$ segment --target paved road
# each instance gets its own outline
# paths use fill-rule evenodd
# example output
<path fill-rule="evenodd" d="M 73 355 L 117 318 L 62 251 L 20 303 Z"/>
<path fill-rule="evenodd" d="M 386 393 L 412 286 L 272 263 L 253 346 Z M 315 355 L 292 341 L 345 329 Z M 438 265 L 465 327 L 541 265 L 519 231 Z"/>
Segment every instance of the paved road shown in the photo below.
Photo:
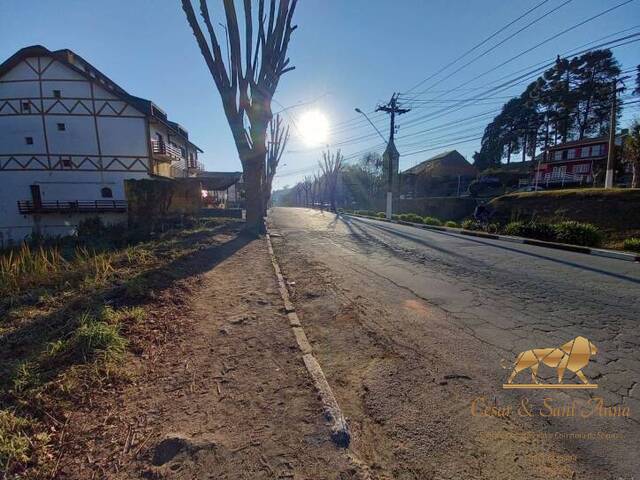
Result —
<path fill-rule="evenodd" d="M 359 273 L 363 285 L 373 278 L 385 291 L 383 296 L 394 290 L 407 292 L 446 313 L 447 319 L 500 357 L 513 359 L 517 353 L 535 347 L 558 346 L 579 335 L 589 338 L 600 351 L 585 371 L 592 381 L 599 384 L 598 394 L 603 396 L 609 405 L 628 405 L 636 421 L 640 412 L 640 327 L 640 264 L 543 248 L 418 229 L 412 227 L 303 209 L 275 208 L 271 213 L 272 226 L 285 237 L 287 245 L 295 249 L 296 253 L 322 265 L 340 278 L 346 271 Z M 637 422 L 629 427 L 637 433 Z M 520 380 L 529 381 L 524 373 Z"/>

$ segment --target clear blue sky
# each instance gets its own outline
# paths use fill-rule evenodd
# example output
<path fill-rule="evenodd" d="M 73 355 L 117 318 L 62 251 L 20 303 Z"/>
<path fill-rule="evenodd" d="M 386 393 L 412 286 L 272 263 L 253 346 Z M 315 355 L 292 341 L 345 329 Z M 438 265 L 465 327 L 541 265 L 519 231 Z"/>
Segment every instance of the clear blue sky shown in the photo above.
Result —
<path fill-rule="evenodd" d="M 365 121 L 339 125 L 356 117 L 354 106 L 369 111 L 396 91 L 406 91 L 542 0 L 428 0 L 300 0 L 295 20 L 299 27 L 291 39 L 290 56 L 297 69 L 282 78 L 272 110 L 315 99 L 314 103 L 287 110 L 286 120 L 292 122 L 308 109 L 322 110 L 334 126 L 328 142 L 335 145 L 342 142 L 342 152 L 349 157 L 367 149 L 381 151 L 379 138 Z M 177 0 L 41 1 L 2 0 L 0 23 L 0 56 L 3 60 L 25 45 L 42 44 L 50 49 L 71 48 L 135 95 L 152 99 L 189 130 L 191 139 L 203 148 L 206 167 L 211 170 L 241 170 L 241 166 L 216 91 Z M 480 135 L 489 117 L 469 118 L 500 107 L 504 96 L 519 94 L 522 84 L 493 95 L 499 97 L 435 117 L 433 113 L 452 103 L 432 101 L 473 98 L 504 77 L 615 32 L 630 29 L 619 36 L 640 31 L 640 0 L 634 1 L 549 42 L 498 68 L 499 64 L 555 34 L 625 0 L 570 0 L 548 0 L 545 4 L 438 76 L 416 89 L 432 88 L 419 97 L 431 101 L 412 104 L 419 107 L 399 118 L 399 147 L 403 169 L 442 151 L 456 148 L 471 161 L 471 155 L 479 146 L 479 140 L 466 141 Z M 321 152 L 302 143 L 295 131 L 275 186 L 291 185 L 313 171 Z M 557 10 L 436 86 L 436 81 L 532 21 L 558 6 Z M 614 54 L 626 70 L 640 63 L 640 42 L 614 49 Z M 386 136 L 389 121 L 378 113 L 373 120 Z M 217 0 L 208 0 L 218 21 L 224 22 Z M 623 124 L 639 113 L 637 107 L 627 109 Z M 451 92 L 444 91 L 465 84 L 463 89 Z M 352 139 L 373 134 L 370 138 Z"/>

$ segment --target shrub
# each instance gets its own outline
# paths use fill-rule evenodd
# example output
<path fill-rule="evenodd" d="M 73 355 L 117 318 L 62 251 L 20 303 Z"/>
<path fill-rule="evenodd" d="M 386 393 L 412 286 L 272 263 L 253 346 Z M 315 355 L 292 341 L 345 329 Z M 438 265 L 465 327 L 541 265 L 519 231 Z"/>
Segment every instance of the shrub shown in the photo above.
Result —
<path fill-rule="evenodd" d="M 640 252 L 640 238 L 634 237 L 626 239 L 625 238 L 623 245 L 624 250 L 627 250 L 636 252 Z"/>
<path fill-rule="evenodd" d="M 517 221 L 515 222 L 511 222 L 505 226 L 503 232 L 508 235 L 519 236 L 547 241 L 554 241 L 556 238 L 556 233 L 553 225 L 536 222 L 527 222 Z"/>
<path fill-rule="evenodd" d="M 423 218 L 420 216 L 414 213 L 403 213 L 405 214 L 400 214 L 399 217 L 400 220 L 415 223 L 423 223 Z"/>
<path fill-rule="evenodd" d="M 355 213 L 359 215 L 370 216 L 376 216 L 376 213 L 372 211 L 368 210 L 356 210 Z"/>
<path fill-rule="evenodd" d="M 478 224 L 475 220 L 471 219 L 466 219 L 462 221 L 461 226 L 462 229 L 471 230 L 477 230 L 480 228 Z"/>
<path fill-rule="evenodd" d="M 602 235 L 598 228 L 591 224 L 574 221 L 565 221 L 551 225 L 555 233 L 556 240 L 560 242 L 585 246 L 599 246 L 602 240 Z"/>
<path fill-rule="evenodd" d="M 457 222 L 453 221 L 450 220 L 450 221 L 445 222 L 444 226 L 452 228 L 459 228 L 459 224 Z"/>
<path fill-rule="evenodd" d="M 381 218 L 386 218 L 386 213 L 384 212 L 377 212 L 376 215 L 376 217 Z"/>
<path fill-rule="evenodd" d="M 422 222 L 427 225 L 441 226 L 442 225 L 442 221 L 435 217 L 428 216 L 424 216 L 426 217 L 423 217 Z"/>

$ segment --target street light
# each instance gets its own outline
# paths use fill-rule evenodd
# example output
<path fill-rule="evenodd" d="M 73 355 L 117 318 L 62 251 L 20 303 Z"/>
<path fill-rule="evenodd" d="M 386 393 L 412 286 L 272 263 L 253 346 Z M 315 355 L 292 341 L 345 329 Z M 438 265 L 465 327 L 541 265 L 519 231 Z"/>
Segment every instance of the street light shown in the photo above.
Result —
<path fill-rule="evenodd" d="M 393 167 L 394 157 L 396 162 L 398 161 L 398 153 L 393 142 L 392 137 L 393 133 L 391 133 L 391 139 L 388 141 L 382 134 L 365 113 L 360 108 L 355 108 L 355 112 L 362 114 L 368 121 L 382 139 L 387 145 L 387 147 L 383 155 L 383 161 L 387 166 L 388 174 L 388 188 L 386 200 L 386 218 L 391 220 L 392 216 L 393 188 Z"/>
<path fill-rule="evenodd" d="M 387 140 L 369 118 L 365 112 L 358 108 L 354 108 L 356 112 L 363 115 L 386 144 Z"/>

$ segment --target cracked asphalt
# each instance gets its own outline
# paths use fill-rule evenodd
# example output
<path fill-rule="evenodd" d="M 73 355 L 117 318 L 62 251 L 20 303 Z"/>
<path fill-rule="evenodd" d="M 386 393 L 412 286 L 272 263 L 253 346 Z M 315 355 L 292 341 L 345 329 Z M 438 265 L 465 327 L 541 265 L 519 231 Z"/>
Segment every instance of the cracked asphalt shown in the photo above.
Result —
<path fill-rule="evenodd" d="M 508 374 L 500 364 L 501 360 L 510 364 L 519 352 L 535 348 L 556 347 L 579 335 L 586 337 L 598 347 L 598 353 L 584 370 L 588 378 L 599 386 L 596 392 L 554 393 L 560 399 L 602 397 L 607 405 L 629 407 L 631 414 L 623 423 L 600 419 L 590 427 L 625 434 L 618 453 L 602 453 L 601 445 L 562 444 L 568 455 L 580 452 L 586 457 L 568 478 L 619 478 L 604 476 L 590 476 L 599 468 L 622 476 L 638 471 L 637 459 L 628 457 L 630 445 L 637 444 L 639 436 L 638 413 L 640 409 L 640 355 L 638 348 L 640 341 L 640 265 L 630 262 L 427 230 L 306 209 L 274 208 L 270 213 L 271 226 L 284 238 L 279 253 L 289 265 L 289 278 L 296 280 L 296 259 L 305 259 L 308 270 L 316 270 L 332 282 L 337 297 L 362 304 L 362 312 L 380 307 L 377 314 L 368 311 L 363 316 L 373 319 L 366 324 L 367 335 L 387 336 L 384 340 L 404 356 L 410 343 L 412 351 L 449 349 L 455 338 L 464 339 L 466 347 L 459 350 L 457 369 L 469 365 L 469 376 L 484 375 L 496 385 L 478 387 L 506 401 L 519 399 L 518 394 L 499 389 Z M 331 325 L 325 325 L 314 337 L 321 354 L 326 342 L 326 361 L 331 365 Z M 421 308 L 430 313 L 419 318 L 400 315 L 391 320 L 395 310 L 410 311 L 412 302 L 420 302 Z M 307 317 L 320 320 L 317 307 L 309 303 Z M 531 424 L 531 428 L 550 428 L 557 425 L 547 420 L 544 426 Z M 423 327 L 429 339 L 421 343 L 417 340 Z M 529 383 L 530 377 L 523 371 L 517 380 Z M 548 370 L 542 377 L 549 383 L 554 372 Z M 511 471 L 505 472 L 503 478 L 520 478 Z M 436 468 L 435 478 L 449 478 Z M 421 323 L 402 325 L 403 318 Z M 381 459 L 378 455 L 363 453 L 363 457 Z M 464 392 L 458 392 L 456 399 L 466 399 Z M 571 374 L 569 382 L 578 382 Z"/>

